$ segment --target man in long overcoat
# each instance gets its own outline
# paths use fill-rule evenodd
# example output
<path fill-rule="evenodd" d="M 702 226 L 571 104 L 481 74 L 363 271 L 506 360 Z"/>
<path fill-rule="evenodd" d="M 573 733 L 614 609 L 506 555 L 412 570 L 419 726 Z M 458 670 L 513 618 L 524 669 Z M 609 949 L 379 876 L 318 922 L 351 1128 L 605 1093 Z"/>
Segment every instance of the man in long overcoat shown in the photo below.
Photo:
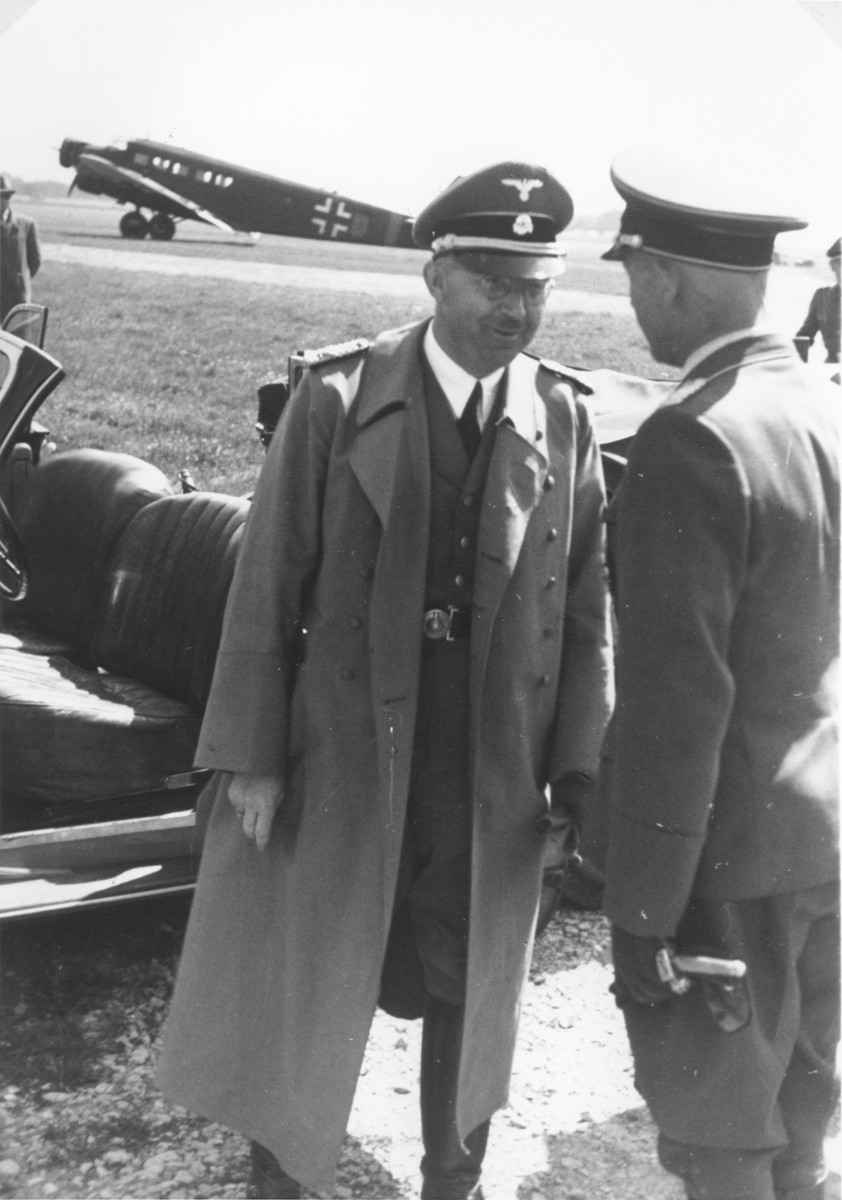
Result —
<path fill-rule="evenodd" d="M 40 268 L 41 257 L 36 225 L 34 221 L 13 211 L 9 201 L 16 190 L 9 186 L 6 176 L 0 174 L 0 322 L 4 319 L 8 312 L 16 305 L 29 302 L 32 296 L 31 280 Z"/>
<path fill-rule="evenodd" d="M 770 331 L 762 306 L 776 233 L 806 224 L 777 212 L 767 195 L 746 199 L 746 180 L 739 184 L 637 152 L 617 158 L 611 176 L 627 204 L 613 256 L 622 258 L 629 277 L 632 304 L 655 357 L 683 370 L 674 393 L 637 431 L 623 480 L 610 507 L 618 621 L 617 708 L 612 729 L 615 757 L 605 876 L 605 910 L 612 922 L 617 996 L 624 1012 L 635 1061 L 636 1082 L 658 1125 L 660 1162 L 682 1179 L 691 1200 L 819 1200 L 824 1194 L 823 1138 L 837 1098 L 835 1053 L 839 1038 L 838 675 L 839 635 L 839 395 L 800 362 L 789 339 Z M 675 952 L 742 961 L 746 982 L 686 986 L 687 977 L 670 980 L 667 957 Z"/>
<path fill-rule="evenodd" d="M 822 336 L 826 353 L 826 363 L 840 363 L 840 330 L 842 323 L 840 276 L 842 269 L 842 239 L 837 238 L 826 252 L 829 264 L 836 280 L 834 284 L 817 289 L 812 296 L 806 317 L 795 336 L 804 348 L 803 356 L 806 362 L 809 350 L 818 334 Z"/>
<path fill-rule="evenodd" d="M 424 276 L 435 303 L 434 320 L 383 335 L 369 349 L 310 370 L 286 407 L 259 481 L 233 587 L 197 761 L 229 774 L 220 775 L 165 1043 L 159 1080 L 169 1097 L 253 1138 L 251 1195 L 297 1196 L 300 1184 L 330 1191 L 375 1007 L 423 1019 L 421 1080 L 424 1198 L 476 1197 L 489 1120 L 507 1098 L 521 996 L 530 957 L 547 843 L 562 843 L 595 768 L 611 701 L 611 654 L 601 519 L 604 493 L 594 430 L 576 384 L 559 369 L 526 355 L 559 264 L 556 236 L 573 214 L 567 191 L 540 166 L 507 162 L 458 179 L 415 222 L 416 241 L 434 251 Z"/>

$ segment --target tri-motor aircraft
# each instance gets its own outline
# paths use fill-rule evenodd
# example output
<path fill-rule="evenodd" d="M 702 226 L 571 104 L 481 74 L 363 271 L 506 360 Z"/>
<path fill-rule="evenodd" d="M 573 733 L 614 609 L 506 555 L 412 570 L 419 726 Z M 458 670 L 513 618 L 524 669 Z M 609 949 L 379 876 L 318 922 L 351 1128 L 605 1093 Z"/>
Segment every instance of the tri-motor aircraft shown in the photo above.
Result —
<path fill-rule="evenodd" d="M 354 200 L 346 196 L 281 179 L 170 145 L 142 139 L 101 146 L 67 138 L 62 143 L 59 154 L 61 166 L 77 171 L 71 187 L 97 195 L 111 195 L 118 203 L 134 205 L 120 220 L 120 231 L 125 238 L 171 240 L 179 220 L 194 220 L 207 223 L 225 232 L 263 233 L 336 241 L 412 248 L 411 219 L 408 215 Z"/>

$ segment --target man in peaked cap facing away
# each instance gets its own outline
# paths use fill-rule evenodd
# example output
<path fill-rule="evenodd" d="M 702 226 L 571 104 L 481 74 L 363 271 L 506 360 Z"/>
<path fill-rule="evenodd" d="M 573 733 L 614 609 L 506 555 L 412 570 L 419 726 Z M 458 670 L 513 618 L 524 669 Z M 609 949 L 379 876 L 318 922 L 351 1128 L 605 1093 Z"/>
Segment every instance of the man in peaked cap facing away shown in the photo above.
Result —
<path fill-rule="evenodd" d="M 840 362 L 840 323 L 842 316 L 840 309 L 840 269 L 842 265 L 842 239 L 837 238 L 826 252 L 830 266 L 835 276 L 835 284 L 817 289 L 812 297 L 807 315 L 796 335 L 796 339 L 804 339 L 805 352 L 812 346 L 817 334 L 821 334 L 826 353 L 826 362 L 835 364 Z"/>
<path fill-rule="evenodd" d="M 563 855 L 597 759 L 610 705 L 611 654 L 601 518 L 604 494 L 594 430 L 574 380 L 523 352 L 539 326 L 548 292 L 561 268 L 557 236 L 573 215 L 569 194 L 546 169 L 507 161 L 457 180 L 423 211 L 414 225 L 417 243 L 433 252 L 423 271 L 435 316 L 310 370 L 285 409 L 259 481 L 233 585 L 197 761 L 218 770 L 202 865 L 164 1047 L 160 1080 L 169 1097 L 253 1138 L 252 1196 L 298 1196 L 301 1184 L 330 1193 L 375 1007 L 421 1019 L 422 1196 L 434 1200 L 476 1197 L 491 1115 L 507 1100 L 521 994 L 531 953 L 542 874 L 548 850 Z"/>
<path fill-rule="evenodd" d="M 31 281 L 41 265 L 41 255 L 35 222 L 12 211 L 10 200 L 16 189 L 10 188 L 6 175 L 0 175 L 0 322 L 15 305 L 31 301 L 32 292 Z"/>
<path fill-rule="evenodd" d="M 616 159 L 611 176 L 626 205 L 617 242 L 605 257 L 621 260 L 629 276 L 632 308 L 656 358 L 682 371 L 674 395 L 639 428 L 608 518 L 616 532 L 617 706 L 613 729 L 616 756 L 605 877 L 605 910 L 612 923 L 616 995 L 627 1023 L 639 1088 L 659 1128 L 659 1157 L 695 1200 L 816 1200 L 824 1195 L 823 1139 L 837 1096 L 834 1059 L 839 1033 L 839 888 L 836 730 L 839 558 L 838 394 L 801 364 L 790 339 L 771 331 L 764 314 L 764 292 L 776 234 L 806 223 L 724 179 L 644 153 L 631 152 Z M 674 953 L 737 960 L 748 968 L 742 982 L 723 976 L 702 985 L 670 967 Z"/>

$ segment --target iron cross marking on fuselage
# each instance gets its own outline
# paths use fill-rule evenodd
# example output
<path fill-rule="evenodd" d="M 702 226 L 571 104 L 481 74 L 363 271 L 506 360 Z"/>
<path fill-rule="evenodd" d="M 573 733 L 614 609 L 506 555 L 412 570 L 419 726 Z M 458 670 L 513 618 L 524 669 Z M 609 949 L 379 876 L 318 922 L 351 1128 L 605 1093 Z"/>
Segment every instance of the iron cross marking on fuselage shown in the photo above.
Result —
<path fill-rule="evenodd" d="M 348 231 L 349 225 L 340 221 L 349 222 L 354 215 L 346 208 L 344 200 L 335 197 L 327 196 L 323 203 L 314 205 L 314 212 L 323 213 L 324 217 L 314 217 L 310 220 L 317 228 L 321 236 L 335 237 L 339 234 Z M 328 221 L 332 214 L 334 218 L 332 222 Z M 336 204 L 336 211 L 333 213 L 333 205 Z M 330 223 L 330 229 L 328 235 L 328 227 Z"/>

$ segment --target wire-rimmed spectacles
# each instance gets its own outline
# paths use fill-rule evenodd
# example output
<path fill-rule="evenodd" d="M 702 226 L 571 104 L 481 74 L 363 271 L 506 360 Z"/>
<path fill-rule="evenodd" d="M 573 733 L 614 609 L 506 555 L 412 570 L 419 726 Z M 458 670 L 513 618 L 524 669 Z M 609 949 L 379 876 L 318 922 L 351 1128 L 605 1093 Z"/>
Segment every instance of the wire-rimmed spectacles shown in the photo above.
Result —
<path fill-rule="evenodd" d="M 554 286 L 554 279 L 527 279 L 516 277 L 481 274 L 464 267 L 486 299 L 495 302 L 505 299 L 514 292 L 520 296 L 527 307 L 538 307 L 545 303 Z"/>

